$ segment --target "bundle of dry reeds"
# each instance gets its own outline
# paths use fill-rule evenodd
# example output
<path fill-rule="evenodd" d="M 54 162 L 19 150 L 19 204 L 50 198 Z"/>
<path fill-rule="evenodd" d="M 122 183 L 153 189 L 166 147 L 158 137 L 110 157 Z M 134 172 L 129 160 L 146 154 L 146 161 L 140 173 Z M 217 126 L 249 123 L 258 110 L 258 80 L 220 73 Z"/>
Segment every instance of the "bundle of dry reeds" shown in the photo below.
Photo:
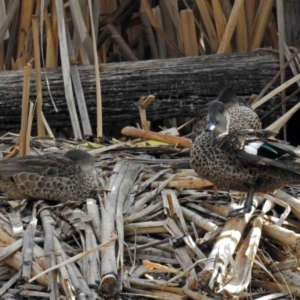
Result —
<path fill-rule="evenodd" d="M 24 1 L 7 1 L 1 0 L 0 69 L 13 70 L 22 69 L 31 60 L 36 68 L 45 67 L 59 67 L 68 57 L 72 64 L 94 64 L 96 59 L 94 51 L 102 62 L 121 60 L 129 60 L 176 57 L 186 55 L 201 55 L 215 53 L 229 53 L 235 51 L 249 51 L 261 46 L 277 48 L 278 44 L 276 30 L 276 21 L 272 10 L 274 1 L 244 0 L 233 1 L 227 0 L 206 0 L 184 1 L 171 0 L 149 1 L 145 0 L 139 1 L 128 0 L 124 1 L 109 0 L 89 1 L 72 1 L 66 2 L 61 0 L 41 1 L 32 0 Z M 67 51 L 68 42 L 73 49 L 73 54 Z"/>

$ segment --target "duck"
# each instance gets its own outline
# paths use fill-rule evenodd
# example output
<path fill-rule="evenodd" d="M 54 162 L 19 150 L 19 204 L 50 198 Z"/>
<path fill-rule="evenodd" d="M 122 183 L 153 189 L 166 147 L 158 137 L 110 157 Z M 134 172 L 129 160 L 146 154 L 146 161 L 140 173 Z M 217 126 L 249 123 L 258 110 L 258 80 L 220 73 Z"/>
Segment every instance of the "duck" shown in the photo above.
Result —
<path fill-rule="evenodd" d="M 27 155 L 0 161 L 0 192 L 5 198 L 12 199 L 36 199 L 51 200 L 63 202 L 70 200 L 72 201 L 85 200 L 94 194 L 98 186 L 98 180 L 97 173 L 94 167 L 94 159 L 88 152 L 78 149 L 73 149 L 66 152 L 64 155 L 51 153 L 43 155 Z"/>
<path fill-rule="evenodd" d="M 229 128 L 229 132 L 233 132 L 242 130 L 247 129 L 261 129 L 261 123 L 259 117 L 244 98 L 237 96 L 235 92 L 232 88 L 228 87 L 222 91 L 216 100 L 224 103 L 225 106 L 230 113 L 231 119 Z M 207 122 L 207 115 L 208 111 L 206 106 L 204 109 L 199 110 L 196 116 L 191 136 L 191 140 L 194 141 L 197 136 L 203 131 Z"/>
<path fill-rule="evenodd" d="M 225 104 L 219 101 L 212 101 L 208 107 L 208 123 L 203 132 L 196 138 L 191 150 L 190 159 L 191 166 L 200 177 L 210 181 L 220 188 L 230 190 L 235 190 L 248 193 L 243 207 L 237 209 L 229 212 L 228 217 L 238 217 L 243 216 L 250 211 L 253 203 L 254 192 L 271 193 L 287 185 L 300 184 L 300 150 L 286 143 L 275 138 L 277 132 L 269 130 L 253 130 L 249 129 L 235 132 L 229 132 L 231 115 Z"/>

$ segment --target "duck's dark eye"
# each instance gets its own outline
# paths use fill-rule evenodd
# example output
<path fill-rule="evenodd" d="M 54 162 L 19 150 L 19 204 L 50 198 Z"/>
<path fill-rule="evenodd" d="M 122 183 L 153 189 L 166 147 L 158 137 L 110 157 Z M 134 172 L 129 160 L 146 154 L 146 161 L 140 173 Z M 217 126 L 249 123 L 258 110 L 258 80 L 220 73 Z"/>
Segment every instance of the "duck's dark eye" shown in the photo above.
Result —
<path fill-rule="evenodd" d="M 219 111 L 221 113 L 225 112 L 224 111 L 224 108 L 220 108 Z"/>

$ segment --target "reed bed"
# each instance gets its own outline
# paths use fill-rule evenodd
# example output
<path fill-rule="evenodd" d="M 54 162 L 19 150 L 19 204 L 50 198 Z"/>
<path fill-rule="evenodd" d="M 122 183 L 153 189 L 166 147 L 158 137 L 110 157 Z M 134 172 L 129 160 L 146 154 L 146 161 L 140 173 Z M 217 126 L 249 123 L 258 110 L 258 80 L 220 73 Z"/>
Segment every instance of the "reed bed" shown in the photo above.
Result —
<path fill-rule="evenodd" d="M 62 66 L 68 58 L 71 64 L 82 65 L 98 63 L 97 61 L 104 63 L 121 60 L 140 60 L 158 58 L 168 58 L 189 55 L 201 55 L 247 51 L 262 47 L 278 48 L 278 41 L 276 37 L 276 8 L 273 0 L 261 1 L 257 0 L 239 1 L 224 0 L 166 1 L 101 0 L 97 1 L 74 1 L 50 0 L 41 2 L 36 0 L 22 1 L 2 1 L 2 25 L 0 33 L 0 44 L 1 48 L 0 63 L 0 69 L 11 70 L 23 69 L 27 63 L 32 62 L 36 70 L 37 88 L 39 83 L 40 67 L 52 68 Z M 67 48 L 69 34 L 74 55 Z"/>
<path fill-rule="evenodd" d="M 189 166 L 188 148 L 169 145 L 165 143 L 145 146 L 140 139 L 112 142 L 108 145 L 74 143 L 59 139 L 35 139 L 30 142 L 30 153 L 34 154 L 78 148 L 86 149 L 95 157 L 97 171 L 99 175 L 99 188 L 97 198 L 78 203 L 70 201 L 61 203 L 39 200 L 1 200 L 0 215 L 0 291 L 1 299 L 15 299 L 19 297 L 35 299 L 96 299 L 116 297 L 123 299 L 213 299 L 218 295 L 226 299 L 244 299 L 282 296 L 282 299 L 296 299 L 299 294 L 299 268 L 298 263 L 300 222 L 299 187 L 294 186 L 278 191 L 273 195 L 257 194 L 255 198 L 255 208 L 244 217 L 227 219 L 227 213 L 236 207 L 245 198 L 243 193 L 223 191 L 214 192 L 212 184 L 198 177 Z M 19 135 L 6 134 L 0 138 L 1 155 L 5 156 L 13 154 Z"/>

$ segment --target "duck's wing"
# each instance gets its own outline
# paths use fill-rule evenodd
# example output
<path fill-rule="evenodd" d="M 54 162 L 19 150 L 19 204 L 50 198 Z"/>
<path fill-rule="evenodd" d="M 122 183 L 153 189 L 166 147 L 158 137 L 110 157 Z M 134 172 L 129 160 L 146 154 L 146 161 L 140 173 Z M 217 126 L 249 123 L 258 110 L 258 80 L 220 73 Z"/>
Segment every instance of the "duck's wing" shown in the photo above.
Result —
<path fill-rule="evenodd" d="M 207 123 L 207 116 L 208 112 L 207 107 L 203 107 L 203 108 L 199 110 L 195 116 L 195 119 L 193 125 L 191 137 L 192 141 L 194 141 L 198 135 L 202 134 L 201 133 L 204 129 Z"/>
<path fill-rule="evenodd" d="M 224 135 L 220 135 L 217 139 L 217 143 L 222 150 L 226 153 L 231 154 L 238 150 L 243 150 L 245 146 L 246 145 L 259 141 L 277 141 L 274 137 L 276 136 L 277 132 L 269 130 L 243 130 L 241 131 L 235 132 Z"/>
<path fill-rule="evenodd" d="M 281 141 L 274 138 L 277 133 L 269 130 L 254 130 L 252 131 L 243 131 L 227 135 L 219 138 L 220 148 L 229 155 L 233 156 L 242 163 L 250 163 L 255 164 L 258 166 L 262 166 L 262 165 L 275 167 L 295 173 L 300 174 L 300 150 Z"/>
<path fill-rule="evenodd" d="M 60 155 L 50 154 L 40 156 L 29 156 L 17 157 L 12 159 L 4 160 L 0 162 L 0 177 L 12 177 L 17 174 L 22 173 L 37 174 L 41 176 L 52 177 L 63 177 L 71 175 L 76 171 L 76 167 L 74 164 L 74 162 Z"/>
<path fill-rule="evenodd" d="M 208 112 L 207 106 L 200 108 L 197 112 L 195 116 L 195 120 L 197 121 L 201 121 L 205 124 L 203 124 L 203 128 L 204 128 L 207 122 L 207 118 Z"/>

